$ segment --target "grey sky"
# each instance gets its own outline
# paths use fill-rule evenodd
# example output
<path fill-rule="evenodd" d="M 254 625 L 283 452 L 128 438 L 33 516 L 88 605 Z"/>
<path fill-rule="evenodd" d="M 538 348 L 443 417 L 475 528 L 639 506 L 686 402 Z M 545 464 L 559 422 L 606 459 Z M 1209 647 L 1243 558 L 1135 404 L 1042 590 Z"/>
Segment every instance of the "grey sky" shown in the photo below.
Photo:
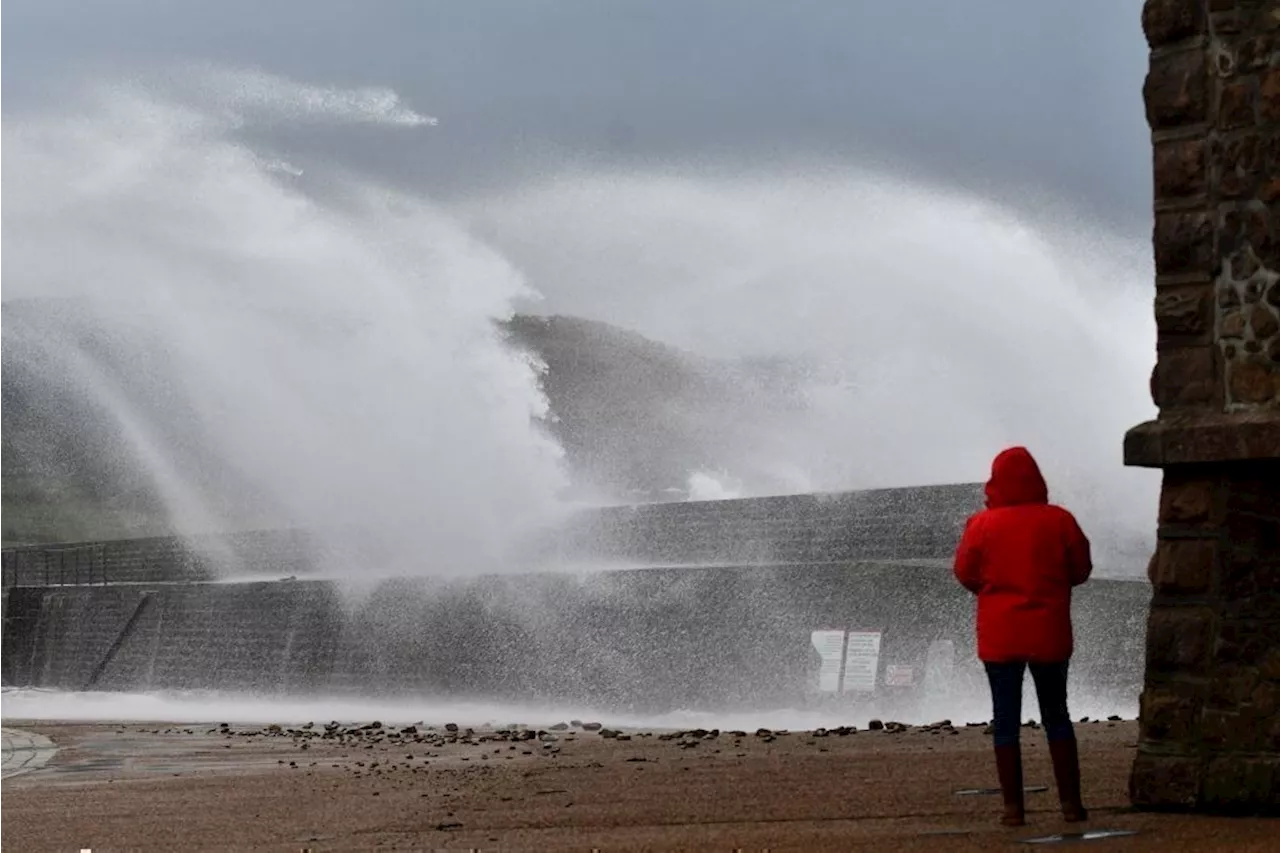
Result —
<path fill-rule="evenodd" d="M 1147 57 L 1139 22 L 1141 0 L 651 0 L 640 2 L 573 0 L 469 0 L 401 2 L 116 0 L 110 3 L 10 0 L 3 11 L 4 111 L 26 110 L 89 73 L 149 71 L 192 60 L 251 66 L 318 84 L 390 86 L 412 106 L 442 119 L 428 134 L 369 134 L 349 129 L 297 134 L 277 141 L 304 154 L 327 157 L 407 183 L 447 193 L 572 163 L 615 161 L 761 162 L 813 156 L 890 165 L 929 181 L 956 183 L 1034 207 L 1045 193 L 1128 235 L 1144 235 L 1149 221 L 1149 144 L 1139 96 Z"/>

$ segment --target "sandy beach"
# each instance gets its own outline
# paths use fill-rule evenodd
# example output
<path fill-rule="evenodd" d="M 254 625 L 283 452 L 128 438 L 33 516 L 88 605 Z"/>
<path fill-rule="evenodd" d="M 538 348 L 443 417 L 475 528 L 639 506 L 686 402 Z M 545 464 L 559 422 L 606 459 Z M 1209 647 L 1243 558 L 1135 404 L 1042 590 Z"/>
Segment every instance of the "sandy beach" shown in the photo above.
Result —
<path fill-rule="evenodd" d="M 756 850 L 983 850 L 1066 832 L 1124 830 L 1137 834 L 1089 842 L 1108 850 L 1270 850 L 1280 826 L 1275 821 L 1135 813 L 1128 808 L 1126 784 L 1137 732 L 1135 722 L 1093 722 L 1078 727 L 1090 822 L 1084 828 L 1060 821 L 1042 731 L 1023 731 L 1028 787 L 1049 786 L 1028 794 L 1029 826 L 1015 831 L 997 826 L 998 796 L 978 791 L 995 785 L 988 737 L 981 726 L 949 725 L 882 730 L 636 732 L 613 730 L 590 721 L 558 730 L 451 730 L 443 725 L 395 727 L 311 722 L 258 726 L 208 724 L 94 724 L 7 720 L 6 730 L 47 736 L 57 748 L 45 765 L 5 779 L 3 786 L 3 847 L 14 851 L 233 850 L 307 851 L 384 850 Z"/>

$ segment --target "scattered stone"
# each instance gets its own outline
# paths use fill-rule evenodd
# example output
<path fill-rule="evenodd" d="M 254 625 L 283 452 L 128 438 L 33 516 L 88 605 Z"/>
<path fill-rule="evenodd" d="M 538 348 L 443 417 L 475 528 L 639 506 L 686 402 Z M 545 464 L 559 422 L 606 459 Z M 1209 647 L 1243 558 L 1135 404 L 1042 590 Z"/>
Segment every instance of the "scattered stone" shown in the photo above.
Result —
<path fill-rule="evenodd" d="M 766 738 L 773 736 L 773 732 L 766 728 L 759 728 L 755 734 L 757 737 Z"/>
<path fill-rule="evenodd" d="M 444 728 L 447 732 L 454 733 L 458 732 L 459 728 L 456 723 L 446 723 Z"/>
<path fill-rule="evenodd" d="M 617 739 L 621 733 L 618 731 L 602 728 L 599 731 L 600 737 L 608 739 Z"/>
<path fill-rule="evenodd" d="M 570 726 L 581 729 L 584 725 L 581 720 L 574 719 L 570 721 Z"/>
<path fill-rule="evenodd" d="M 400 734 L 404 735 L 407 734 L 411 735 L 418 733 L 418 729 L 415 725 L 412 725 L 402 728 Z"/>
<path fill-rule="evenodd" d="M 874 731 L 884 730 L 885 726 L 882 720 L 876 719 L 871 719 L 868 724 L 868 729 Z"/>
<path fill-rule="evenodd" d="M 812 737 L 817 738 L 824 738 L 829 736 L 828 730 L 824 728 L 819 728 L 812 731 Z"/>
<path fill-rule="evenodd" d="M 557 731 L 555 732 L 565 731 L 569 729 L 570 725 L 563 722 L 559 722 L 549 727 L 551 731 Z"/>
<path fill-rule="evenodd" d="M 273 734 L 278 734 L 282 732 L 282 727 L 278 724 L 272 724 L 266 727 L 266 731 Z"/>
<path fill-rule="evenodd" d="M 602 724 L 598 722 L 583 722 L 581 728 L 585 731 L 602 731 Z"/>
<path fill-rule="evenodd" d="M 1122 721 L 1122 717 L 1118 715 L 1112 715 L 1107 718 L 1109 722 L 1115 722 Z"/>

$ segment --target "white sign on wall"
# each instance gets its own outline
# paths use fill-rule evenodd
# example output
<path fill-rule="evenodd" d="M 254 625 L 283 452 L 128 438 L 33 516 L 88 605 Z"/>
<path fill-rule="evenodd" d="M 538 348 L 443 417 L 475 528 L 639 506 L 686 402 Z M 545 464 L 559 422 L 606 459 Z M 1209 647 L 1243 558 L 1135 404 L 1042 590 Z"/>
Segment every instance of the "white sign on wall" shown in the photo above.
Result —
<path fill-rule="evenodd" d="M 895 687 L 905 687 L 914 685 L 915 681 L 915 667 L 904 665 L 886 665 L 884 682 L 886 686 Z"/>
<path fill-rule="evenodd" d="M 845 632 L 841 630 L 820 630 L 811 632 L 811 644 L 820 657 L 819 682 L 818 688 L 820 692 L 834 693 L 839 691 L 841 670 L 844 648 Z"/>
<path fill-rule="evenodd" d="M 850 631 L 847 635 L 842 691 L 874 692 L 876 687 L 881 636 L 881 632 L 861 631 Z"/>

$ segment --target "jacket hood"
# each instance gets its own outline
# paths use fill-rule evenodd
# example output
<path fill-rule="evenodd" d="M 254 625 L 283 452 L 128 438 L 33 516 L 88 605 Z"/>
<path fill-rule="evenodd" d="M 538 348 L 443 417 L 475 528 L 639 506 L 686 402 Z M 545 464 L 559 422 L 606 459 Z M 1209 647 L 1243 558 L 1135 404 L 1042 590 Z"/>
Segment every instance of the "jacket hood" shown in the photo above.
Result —
<path fill-rule="evenodd" d="M 985 487 L 987 508 L 995 508 L 1026 504 L 1044 504 L 1048 502 L 1047 486 L 1037 463 L 1025 447 L 1014 447 L 1005 450 L 996 456 L 992 464 L 992 474 Z"/>

